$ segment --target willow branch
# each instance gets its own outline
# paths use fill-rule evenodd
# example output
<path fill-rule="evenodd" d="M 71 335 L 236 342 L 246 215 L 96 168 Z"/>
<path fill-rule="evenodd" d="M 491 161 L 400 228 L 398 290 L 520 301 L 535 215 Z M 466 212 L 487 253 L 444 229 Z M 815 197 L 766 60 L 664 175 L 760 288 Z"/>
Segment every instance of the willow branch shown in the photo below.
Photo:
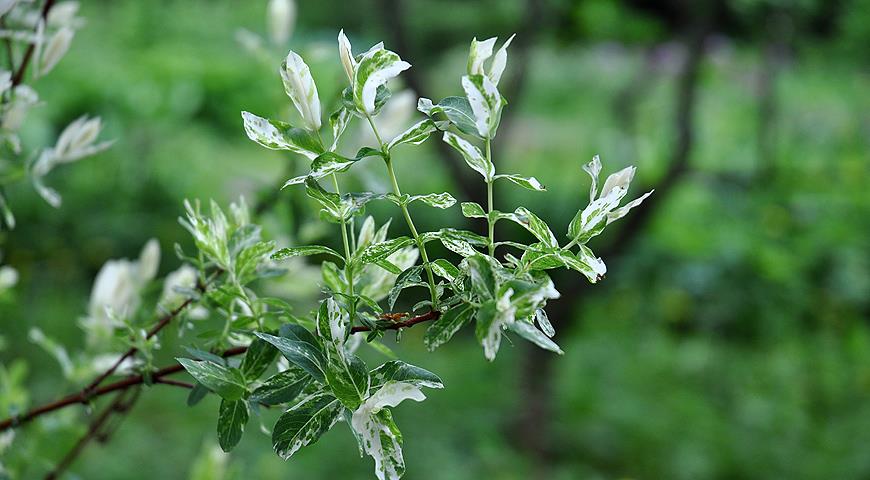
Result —
<path fill-rule="evenodd" d="M 25 424 L 43 415 L 77 404 L 86 404 L 96 398 L 118 391 L 126 390 L 132 387 L 148 383 L 148 379 L 141 374 L 134 374 L 120 380 L 89 390 L 85 389 L 62 398 L 35 408 L 22 415 L 8 418 L 0 422 L 0 432 Z M 438 319 L 441 312 L 437 311 L 431 311 L 424 314 L 412 317 L 405 320 L 377 327 L 380 330 L 397 330 L 411 327 L 417 324 Z M 150 375 L 150 383 L 189 387 L 189 385 L 163 378 L 184 370 L 180 364 L 176 363 L 160 369 Z M 247 347 L 236 347 L 224 351 L 221 355 L 225 358 L 241 355 L 247 351 Z M 351 333 L 371 331 L 371 326 L 356 326 L 351 329 Z M 391 316 L 383 316 L 385 320 Z"/>
<path fill-rule="evenodd" d="M 18 69 L 14 73 L 11 80 L 11 89 L 22 83 L 25 72 L 33 56 L 36 46 L 36 42 L 30 44 L 25 51 Z M 55 0 L 46 0 L 40 12 L 41 21 L 45 21 L 47 19 L 48 13 L 53 5 Z"/>
<path fill-rule="evenodd" d="M 52 471 L 45 476 L 45 480 L 53 480 L 59 477 L 76 459 L 90 442 L 99 438 L 103 429 L 113 415 L 127 412 L 135 403 L 138 398 L 139 389 L 133 390 L 122 390 L 115 398 L 90 424 L 87 431 L 68 452 Z"/>

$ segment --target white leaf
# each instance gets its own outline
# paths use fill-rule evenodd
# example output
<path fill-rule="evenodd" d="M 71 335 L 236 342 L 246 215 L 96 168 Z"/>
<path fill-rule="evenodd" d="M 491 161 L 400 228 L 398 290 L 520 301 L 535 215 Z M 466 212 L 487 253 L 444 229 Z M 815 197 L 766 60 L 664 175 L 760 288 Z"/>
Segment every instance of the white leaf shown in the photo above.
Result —
<path fill-rule="evenodd" d="M 356 68 L 356 63 L 352 51 L 352 47 L 342 28 L 339 33 L 338 38 L 340 59 L 344 70 L 350 82 L 353 82 L 354 75 Z"/>
<path fill-rule="evenodd" d="M 479 42 L 476 37 L 472 39 L 469 55 L 467 69 L 468 75 L 484 75 L 484 62 L 491 57 L 497 37 L 493 37 Z"/>
<path fill-rule="evenodd" d="M 286 93 L 291 99 L 302 118 L 306 129 L 312 131 L 320 130 L 321 123 L 321 107 L 316 86 L 308 66 L 299 55 L 291 50 L 282 64 L 280 72 Z"/>
<path fill-rule="evenodd" d="M 280 46 L 285 44 L 289 39 L 292 33 L 296 18 L 296 3 L 292 0 L 270 0 L 267 9 L 267 20 L 269 32 L 273 43 Z"/>
<path fill-rule="evenodd" d="M 507 56 L 507 49 L 517 34 L 512 35 L 508 39 L 495 54 L 492 64 L 490 68 L 489 76 L 492 82 L 497 86 L 506 66 Z"/>
<path fill-rule="evenodd" d="M 49 40 L 42 55 L 40 62 L 39 74 L 44 75 L 51 71 L 57 63 L 61 60 L 68 50 L 74 35 L 74 29 L 67 27 L 59 29 Z"/>
<path fill-rule="evenodd" d="M 592 161 L 586 164 L 582 168 L 591 176 L 590 197 L 589 202 L 593 202 L 597 195 L 597 183 L 602 167 L 599 156 L 595 155 Z"/>

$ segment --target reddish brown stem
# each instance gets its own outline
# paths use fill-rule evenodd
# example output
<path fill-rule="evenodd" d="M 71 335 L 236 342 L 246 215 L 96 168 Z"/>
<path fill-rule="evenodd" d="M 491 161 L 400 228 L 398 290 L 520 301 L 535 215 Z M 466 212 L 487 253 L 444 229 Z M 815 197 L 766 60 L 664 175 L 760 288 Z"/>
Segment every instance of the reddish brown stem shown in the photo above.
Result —
<path fill-rule="evenodd" d="M 107 378 L 113 374 L 120 366 L 123 362 L 134 355 L 139 349 L 131 347 L 107 370 L 101 374 L 82 391 L 86 392 L 93 391 L 97 387 Z M 187 298 L 183 303 L 167 314 L 160 318 L 158 322 L 151 328 L 145 339 L 149 339 L 158 333 L 171 322 L 172 319 L 174 318 L 189 305 L 194 302 L 194 298 Z M 199 283 L 196 288 L 201 292 L 205 290 L 205 286 Z"/>
<path fill-rule="evenodd" d="M 18 69 L 14 73 L 11 80 L 12 88 L 22 83 L 24 75 L 34 53 L 36 46 L 36 42 L 30 44 L 25 51 Z M 40 14 L 43 21 L 47 18 L 48 13 L 53 5 L 55 0 L 46 0 L 41 10 Z"/>
<path fill-rule="evenodd" d="M 95 389 L 90 392 L 84 390 L 67 396 L 55 401 L 33 409 L 21 416 L 9 418 L 0 422 L 0 432 L 30 421 L 42 415 L 76 404 L 86 404 L 92 399 L 110 393 L 146 383 L 146 379 L 141 374 L 137 374 Z M 151 374 L 152 381 L 182 371 L 183 367 L 179 363 L 163 368 Z M 246 351 L 248 347 L 236 347 L 223 352 L 224 357 L 238 356 Z"/>
<path fill-rule="evenodd" d="M 76 404 L 86 404 L 93 399 L 117 391 L 121 391 L 137 385 L 147 383 L 146 378 L 140 373 L 103 386 L 91 389 L 86 389 L 33 409 L 22 415 L 0 421 L 0 432 L 19 426 L 45 414 Z M 440 317 L 440 311 L 431 311 L 424 314 L 381 327 L 384 330 L 397 330 L 410 327 L 423 322 L 434 320 Z M 151 374 L 151 382 L 193 388 L 191 385 L 162 378 L 184 370 L 182 366 L 177 364 L 162 368 Z M 221 355 L 225 358 L 240 355 L 247 351 L 247 347 L 237 347 L 227 350 Z M 371 331 L 369 326 L 356 326 L 351 329 L 352 333 Z"/>
<path fill-rule="evenodd" d="M 90 441 L 97 439 L 101 436 L 101 432 L 113 414 L 126 412 L 135 402 L 138 397 L 139 390 L 137 389 L 130 395 L 131 390 L 122 390 L 115 398 L 91 423 L 87 431 L 70 450 L 56 466 L 56 467 L 45 476 L 45 480 L 53 480 L 57 478 L 69 467 L 85 448 Z"/>

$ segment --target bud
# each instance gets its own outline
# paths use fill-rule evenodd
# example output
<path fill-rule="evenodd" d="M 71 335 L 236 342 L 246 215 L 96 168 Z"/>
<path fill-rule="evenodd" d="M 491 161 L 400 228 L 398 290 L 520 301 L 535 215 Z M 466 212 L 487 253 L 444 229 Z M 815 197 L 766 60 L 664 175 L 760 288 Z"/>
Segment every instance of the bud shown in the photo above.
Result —
<path fill-rule="evenodd" d="M 80 23 L 76 17 L 79 9 L 79 2 L 75 1 L 65 1 L 55 4 L 49 11 L 47 19 L 47 25 L 51 27 L 55 27 L 59 28 L 64 27 L 75 27 L 77 23 Z"/>
<path fill-rule="evenodd" d="M 0 292 L 8 289 L 13 287 L 18 281 L 18 272 L 13 268 L 9 266 L 2 266 L 0 269 Z"/>
<path fill-rule="evenodd" d="M 291 50 L 282 64 L 280 71 L 286 93 L 291 99 L 302 118 L 305 128 L 311 131 L 318 131 L 321 126 L 321 109 L 317 89 L 308 67 L 299 55 Z"/>
<path fill-rule="evenodd" d="M 354 74 L 356 67 L 356 62 L 353 56 L 351 44 L 342 29 L 338 34 L 339 51 L 341 62 L 349 81 L 353 82 Z"/>
<path fill-rule="evenodd" d="M 151 238 L 146 244 L 141 251 L 137 266 L 137 276 L 141 285 L 144 285 L 155 278 L 160 264 L 160 248 L 158 240 Z"/>
<path fill-rule="evenodd" d="M 493 55 L 493 49 L 498 37 L 493 37 L 483 41 L 478 41 L 475 37 L 472 41 L 470 49 L 467 68 L 468 70 L 468 75 L 482 75 L 487 76 L 494 85 L 497 85 L 503 73 L 506 66 L 507 56 L 507 49 L 515 37 L 515 33 L 506 41 L 496 53 L 487 74 L 484 63 Z"/>
<path fill-rule="evenodd" d="M 51 71 L 57 63 L 61 60 L 68 50 L 74 35 L 74 30 L 68 27 L 64 27 L 57 31 L 49 40 L 41 59 L 39 71 L 39 75 L 44 75 Z"/>
<path fill-rule="evenodd" d="M 101 129 L 101 121 L 99 117 L 88 119 L 86 115 L 75 120 L 66 127 L 59 137 L 54 149 L 54 152 L 60 162 L 67 162 L 75 160 L 82 157 L 84 152 L 96 139 Z"/>
<path fill-rule="evenodd" d="M 289 39 L 292 33 L 296 17 L 296 3 L 292 0 L 270 0 L 267 7 L 268 16 L 267 20 L 269 33 L 273 43 L 277 45 L 284 45 Z"/>

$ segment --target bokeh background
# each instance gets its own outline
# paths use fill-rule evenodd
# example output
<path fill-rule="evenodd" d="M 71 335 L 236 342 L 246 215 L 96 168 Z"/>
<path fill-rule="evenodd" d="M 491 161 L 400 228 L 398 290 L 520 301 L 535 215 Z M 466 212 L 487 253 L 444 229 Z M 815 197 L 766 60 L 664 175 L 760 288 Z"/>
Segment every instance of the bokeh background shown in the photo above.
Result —
<path fill-rule="evenodd" d="M 177 219 L 184 198 L 275 202 L 260 220 L 280 244 L 314 239 L 336 245 L 341 241 L 316 224 L 316 210 L 296 192 L 272 193 L 293 172 L 307 168 L 300 159 L 260 148 L 243 135 L 240 110 L 287 119 L 290 107 L 275 69 L 291 47 L 308 59 L 324 102 L 334 105 L 344 81 L 334 40 L 340 27 L 346 29 L 358 52 L 381 39 L 413 64 L 389 118 L 400 126 L 412 123 L 417 95 L 437 99 L 458 93 L 470 39 L 516 34 L 502 90 L 510 103 L 493 149 L 499 169 L 537 176 L 550 190 L 544 194 L 501 187 L 495 193 L 502 210 L 527 205 L 560 232 L 586 200 L 589 179 L 579 167 L 599 153 L 608 173 L 630 164 L 639 166 L 633 194 L 656 188 L 652 198 L 591 243 L 609 265 L 607 280 L 591 287 L 577 275 L 555 275 L 563 298 L 549 308 L 565 355 L 559 358 L 524 343 L 505 346 L 494 363 L 487 363 L 469 330 L 432 355 L 421 346 L 422 330 L 408 330 L 394 349 L 409 361 L 440 374 L 448 388 L 430 393 L 425 405 L 402 404 L 394 413 L 405 437 L 406 479 L 641 479 L 870 478 L 870 59 L 870 3 L 865 0 L 485 0 L 300 0 L 291 37 L 277 44 L 270 39 L 265 1 L 83 1 L 81 14 L 88 20 L 59 66 L 37 85 L 45 103 L 29 120 L 24 141 L 49 144 L 62 127 L 85 112 L 102 116 L 112 149 L 50 176 L 65 198 L 61 209 L 49 208 L 26 184 L 12 190 L 19 227 L 4 235 L 6 261 L 22 274 L 16 290 L 0 299 L 1 359 L 7 370 L 24 377 L 31 405 L 77 388 L 62 379 L 56 361 L 26 338 L 37 326 L 74 352 L 84 343 L 76 320 L 84 315 L 93 278 L 106 259 L 135 258 L 147 238 L 157 238 L 163 250 L 161 274 L 178 268 L 172 244 L 192 245 Z M 66 478 L 103 479 L 301 479 L 370 478 L 371 459 L 359 459 L 353 438 L 342 424 L 285 463 L 272 453 L 269 440 L 252 421 L 240 446 L 228 456 L 215 452 L 215 398 L 188 409 L 185 391 L 158 386 L 148 389 L 106 444 L 90 446 Z M 462 201 L 481 197 L 483 184 L 433 138 L 423 147 L 397 151 L 396 168 L 409 192 L 451 191 Z M 35 479 L 63 455 L 82 432 L 85 409 L 76 407 L 23 429 L 4 461 Z M 304 304 L 316 296 L 317 270 L 297 264 L 298 273 L 263 287 Z M 422 230 L 464 222 L 457 210 L 415 209 Z M 360 188 L 385 188 L 376 164 L 351 175 Z M 180 353 L 170 335 L 159 353 L 164 362 Z M 385 206 L 371 211 L 382 220 L 395 213 Z"/>

